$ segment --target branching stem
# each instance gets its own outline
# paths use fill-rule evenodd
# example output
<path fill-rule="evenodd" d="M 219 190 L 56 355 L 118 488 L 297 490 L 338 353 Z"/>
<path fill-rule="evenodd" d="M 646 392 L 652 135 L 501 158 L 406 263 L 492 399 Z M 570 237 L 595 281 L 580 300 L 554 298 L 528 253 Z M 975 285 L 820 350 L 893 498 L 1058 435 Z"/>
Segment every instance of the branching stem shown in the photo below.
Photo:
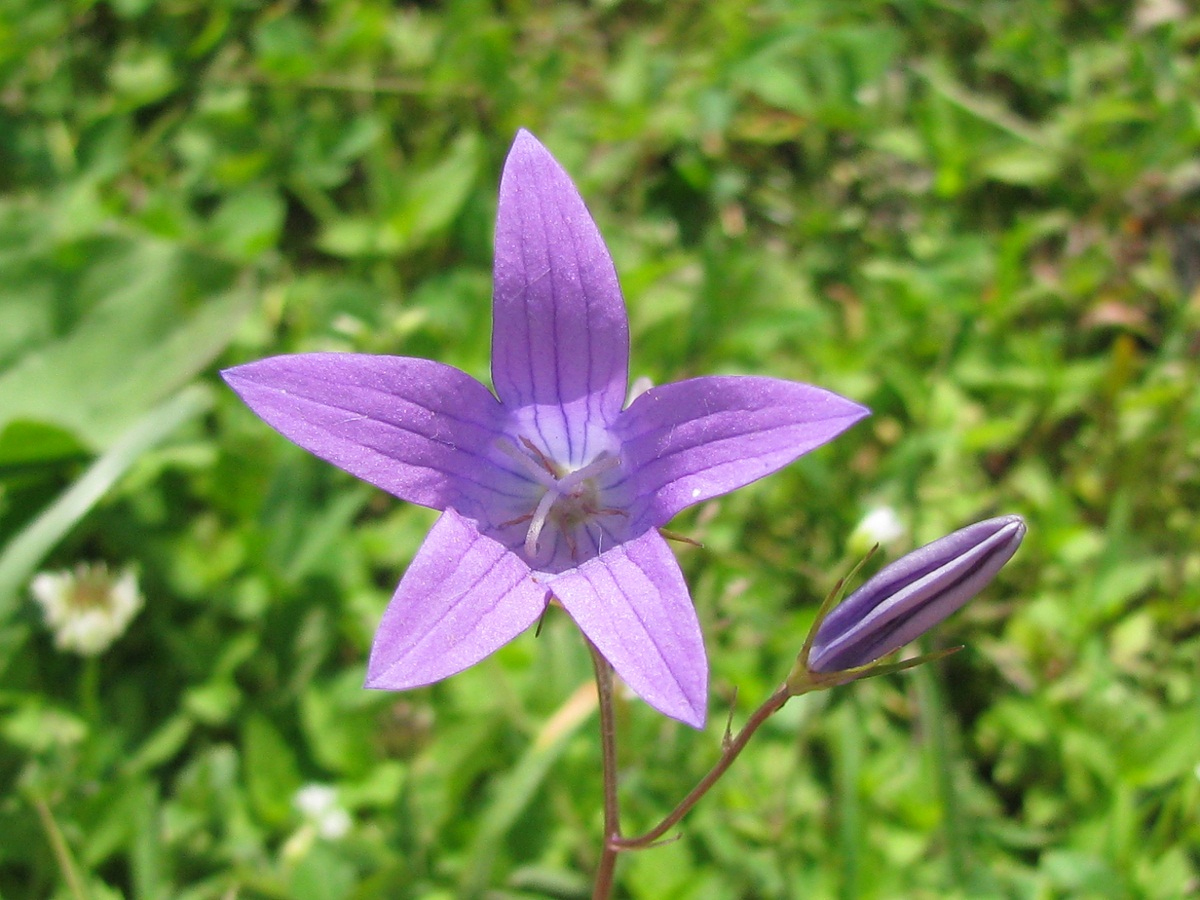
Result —
<path fill-rule="evenodd" d="M 698 803 L 725 773 L 762 725 L 794 695 L 786 685 L 782 685 L 755 711 L 737 736 L 724 741 L 721 757 L 713 767 L 666 817 L 654 828 L 637 837 L 623 838 L 620 831 L 612 668 L 597 649 L 588 642 L 595 668 L 599 702 L 604 786 L 604 844 L 594 883 L 593 900 L 607 900 L 611 896 L 617 856 L 622 852 L 652 847 Z"/>
<path fill-rule="evenodd" d="M 782 707 L 792 695 L 786 686 L 780 687 L 755 711 L 736 737 L 724 744 L 722 755 L 714 766 L 673 810 L 654 828 L 637 837 L 625 838 L 618 836 L 609 839 L 609 844 L 617 851 L 644 849 L 658 841 L 694 807 L 699 800 L 713 787 L 737 758 L 761 725 Z"/>

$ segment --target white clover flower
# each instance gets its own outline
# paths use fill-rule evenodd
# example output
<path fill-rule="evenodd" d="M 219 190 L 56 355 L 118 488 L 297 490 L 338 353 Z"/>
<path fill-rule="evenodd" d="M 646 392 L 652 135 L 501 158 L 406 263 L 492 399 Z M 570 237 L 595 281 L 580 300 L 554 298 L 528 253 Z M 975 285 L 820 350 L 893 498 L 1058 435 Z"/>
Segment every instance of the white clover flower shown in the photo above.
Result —
<path fill-rule="evenodd" d="M 313 783 L 306 785 L 297 791 L 293 798 L 293 805 L 316 831 L 319 836 L 327 840 L 336 840 L 348 833 L 352 823 L 351 817 L 345 808 L 339 805 L 336 789 L 327 785 Z"/>
<path fill-rule="evenodd" d="M 144 604 L 133 568 L 127 567 L 114 576 L 104 563 L 80 563 L 71 571 L 45 572 L 35 575 L 30 586 L 31 594 L 42 609 L 46 624 L 53 633 L 56 648 L 86 656 L 94 656 L 103 652 L 121 635 Z"/>
<path fill-rule="evenodd" d="M 881 506 L 870 510 L 856 526 L 849 537 L 848 544 L 851 553 L 857 556 L 865 555 L 875 545 L 887 546 L 905 535 L 906 529 L 895 510 L 889 506 Z"/>
<path fill-rule="evenodd" d="M 1135 33 L 1145 32 L 1160 25 L 1182 20 L 1188 16 L 1187 7 L 1179 0 L 1141 0 L 1136 4 L 1133 14 L 1133 29 Z"/>

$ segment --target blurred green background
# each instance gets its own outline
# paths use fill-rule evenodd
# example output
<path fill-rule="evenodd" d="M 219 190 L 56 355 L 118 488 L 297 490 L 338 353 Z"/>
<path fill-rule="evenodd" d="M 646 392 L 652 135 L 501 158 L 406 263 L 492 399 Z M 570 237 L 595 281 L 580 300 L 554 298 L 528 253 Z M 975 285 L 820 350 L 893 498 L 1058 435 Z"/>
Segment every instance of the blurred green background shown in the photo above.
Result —
<path fill-rule="evenodd" d="M 1174 898 L 1200 895 L 1200 290 L 1200 17 L 1182 0 L 1041 0 L 448 2 L 183 0 L 4 0 L 0 27 L 0 897 L 163 900 L 587 897 L 601 830 L 599 751 L 585 648 L 562 614 L 473 669 L 431 688 L 393 695 L 360 689 L 374 625 L 434 515 L 403 504 L 304 454 L 254 418 L 216 378 L 216 368 L 286 351 L 350 350 L 436 357 L 487 381 L 492 223 L 501 162 L 517 127 L 533 129 L 575 177 L 612 249 L 631 313 L 634 375 L 661 381 L 722 371 L 813 381 L 871 406 L 873 418 L 772 478 L 680 516 L 674 527 L 706 545 L 678 550 L 703 623 L 713 671 L 710 727 L 698 734 L 625 697 L 619 710 L 626 827 L 653 825 L 714 761 L 727 716 L 737 725 L 786 674 L 822 596 L 856 559 L 851 531 L 870 509 L 891 507 L 906 526 L 885 559 L 990 513 L 1021 512 L 1031 527 L 1025 546 L 989 591 L 923 645 L 968 647 L 940 664 L 792 702 L 666 846 L 621 858 L 618 896 L 633 898 Z M 56 648 L 29 580 L 83 561 L 137 573 L 146 606 L 108 650 L 87 658 Z"/>

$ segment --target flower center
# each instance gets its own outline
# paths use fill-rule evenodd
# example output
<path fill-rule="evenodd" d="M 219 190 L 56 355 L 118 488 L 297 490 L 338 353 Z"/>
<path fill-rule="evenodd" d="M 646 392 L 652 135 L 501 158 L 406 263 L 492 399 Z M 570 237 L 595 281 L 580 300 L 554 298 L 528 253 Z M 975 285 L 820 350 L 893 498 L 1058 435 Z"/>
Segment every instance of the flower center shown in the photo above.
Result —
<path fill-rule="evenodd" d="M 105 610 L 112 606 L 112 597 L 113 585 L 106 569 L 98 567 L 94 568 L 85 568 L 81 566 L 77 569 L 75 582 L 67 593 L 67 604 L 75 611 L 83 611 L 93 609 Z"/>
<path fill-rule="evenodd" d="M 502 523 L 501 527 L 528 523 L 524 541 L 525 556 L 532 562 L 543 555 L 543 537 L 555 529 L 562 535 L 572 560 L 578 560 L 582 537 L 595 544 L 598 552 L 602 547 L 604 530 L 590 531 L 588 526 L 605 517 L 628 517 L 627 512 L 604 501 L 604 474 L 620 468 L 619 458 L 605 451 L 581 468 L 570 469 L 552 460 L 527 438 L 520 437 L 523 450 L 506 442 L 502 444 L 507 455 L 514 459 L 542 492 L 532 512 Z"/>

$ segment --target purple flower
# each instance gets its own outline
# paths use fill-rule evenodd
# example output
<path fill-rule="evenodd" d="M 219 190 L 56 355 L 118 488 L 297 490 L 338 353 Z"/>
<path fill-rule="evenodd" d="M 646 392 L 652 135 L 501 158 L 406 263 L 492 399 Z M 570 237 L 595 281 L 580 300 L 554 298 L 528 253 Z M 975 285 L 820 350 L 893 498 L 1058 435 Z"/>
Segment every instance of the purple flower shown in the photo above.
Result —
<path fill-rule="evenodd" d="M 865 665 L 901 647 L 945 619 L 983 589 L 1015 553 L 1027 530 L 1021 516 L 1009 515 L 978 522 L 924 546 L 886 566 L 837 606 L 819 625 L 807 660 L 810 671 L 821 673 L 837 672 Z"/>
<path fill-rule="evenodd" d="M 699 626 L 682 574 L 658 528 L 684 508 L 759 479 L 827 441 L 867 414 L 867 409 L 814 386 L 758 377 L 706 377 L 650 388 L 627 407 L 628 323 L 613 263 L 592 219 L 565 171 L 531 134 L 518 133 L 502 175 L 495 240 L 492 379 L 496 395 L 462 371 L 432 361 L 403 357 L 321 353 L 274 357 L 224 371 L 224 379 L 261 418 L 301 447 L 402 499 L 443 511 L 400 583 L 377 631 L 368 667 L 367 687 L 398 690 L 428 684 L 465 669 L 511 640 L 538 619 L 553 596 L 633 690 L 661 712 L 699 728 L 705 720 L 708 668 Z"/>

